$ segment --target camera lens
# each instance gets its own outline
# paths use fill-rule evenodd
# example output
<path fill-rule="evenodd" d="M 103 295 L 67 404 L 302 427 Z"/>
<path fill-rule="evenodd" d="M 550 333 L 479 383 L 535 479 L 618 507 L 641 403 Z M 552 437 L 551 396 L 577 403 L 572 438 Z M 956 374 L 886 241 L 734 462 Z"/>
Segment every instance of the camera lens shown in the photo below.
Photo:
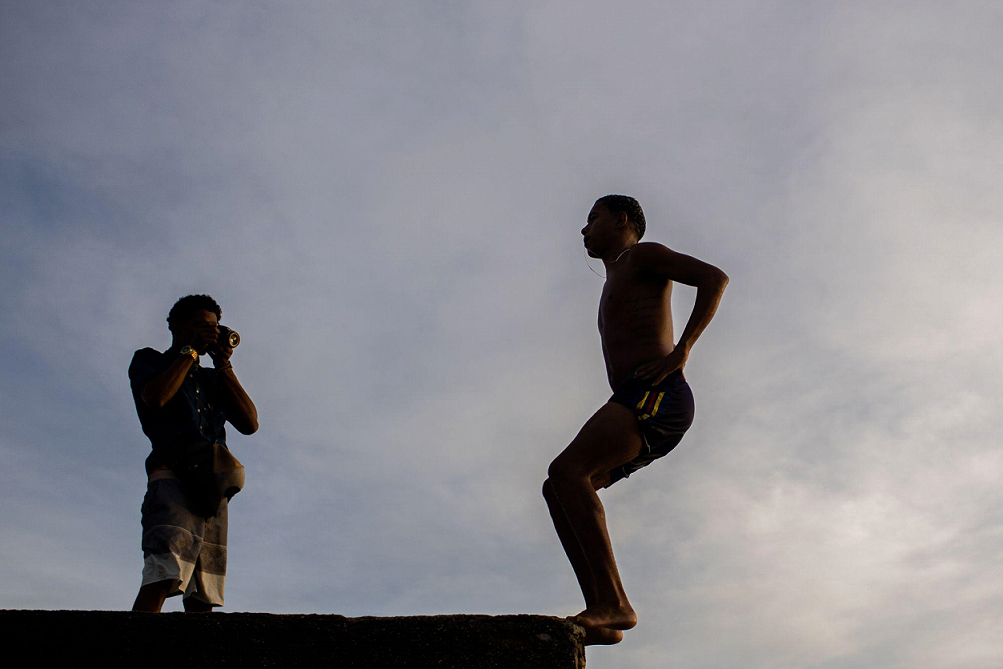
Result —
<path fill-rule="evenodd" d="M 235 331 L 223 325 L 218 326 L 219 333 L 218 342 L 220 346 L 229 346 L 230 348 L 234 348 L 238 346 L 241 339 L 239 334 Z"/>

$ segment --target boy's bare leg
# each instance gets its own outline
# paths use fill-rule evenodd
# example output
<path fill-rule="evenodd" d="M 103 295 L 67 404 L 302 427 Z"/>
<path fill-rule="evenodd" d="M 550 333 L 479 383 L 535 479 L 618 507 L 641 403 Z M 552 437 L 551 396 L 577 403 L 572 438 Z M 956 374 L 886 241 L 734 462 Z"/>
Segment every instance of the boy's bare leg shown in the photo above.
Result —
<path fill-rule="evenodd" d="M 615 467 L 631 460 L 640 453 L 641 439 L 633 412 L 619 404 L 607 403 L 588 421 L 573 441 L 550 465 L 548 483 L 581 550 L 580 554 L 568 547 L 566 535 L 561 538 L 580 583 L 584 580 L 580 565 L 582 556 L 591 573 L 595 599 L 591 603 L 592 590 L 583 586 L 587 608 L 572 619 L 591 631 L 596 628 L 629 629 L 636 625 L 637 619 L 624 591 L 614 559 L 605 521 L 605 513 L 595 489 L 595 482 Z M 554 522 L 560 537 L 563 530 Z"/>
<path fill-rule="evenodd" d="M 549 479 L 544 482 L 543 494 L 549 510 L 556 532 L 564 550 L 572 566 L 582 591 L 586 607 L 591 606 L 598 603 L 598 596 L 593 575 L 580 544 L 572 529 L 565 512 Z"/>
<path fill-rule="evenodd" d="M 549 479 L 544 483 L 543 494 L 548 506 L 557 534 L 573 568 L 584 596 L 586 608 L 598 604 L 598 597 L 593 576 L 581 547 L 558 500 Z M 623 633 L 619 630 L 604 628 L 587 628 L 583 645 L 610 645 L 618 643 L 623 639 Z"/>

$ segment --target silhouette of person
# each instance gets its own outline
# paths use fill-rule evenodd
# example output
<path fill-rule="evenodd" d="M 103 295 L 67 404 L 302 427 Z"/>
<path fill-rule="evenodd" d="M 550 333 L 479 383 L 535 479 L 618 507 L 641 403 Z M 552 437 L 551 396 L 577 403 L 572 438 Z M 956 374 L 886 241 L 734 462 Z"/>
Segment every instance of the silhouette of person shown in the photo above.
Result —
<path fill-rule="evenodd" d="M 177 300 L 166 318 L 173 336 L 172 346 L 162 353 L 148 347 L 135 352 L 129 371 L 132 392 L 143 431 L 151 439 L 152 451 L 145 462 L 149 485 L 142 505 L 144 567 L 142 584 L 132 610 L 160 612 L 166 597 L 182 594 L 186 612 L 205 612 L 223 604 L 226 565 L 227 497 L 204 498 L 205 486 L 192 484 L 191 472 L 202 466 L 202 471 L 213 468 L 213 454 L 226 449 L 225 422 L 231 423 L 240 433 L 250 435 L 258 429 L 257 410 L 236 377 L 230 360 L 233 350 L 228 341 L 220 338 L 219 321 L 223 310 L 209 295 L 190 295 Z M 213 369 L 200 366 L 200 356 L 208 353 L 214 364 Z"/>
<path fill-rule="evenodd" d="M 586 644 L 614 644 L 622 640 L 622 631 L 634 627 L 638 619 L 625 593 L 613 555 L 602 504 L 596 493 L 665 455 L 677 445 L 693 420 L 693 396 L 682 372 L 691 349 L 715 313 L 729 277 L 718 268 L 655 243 L 639 243 L 645 231 L 644 213 L 634 197 L 608 194 L 595 202 L 581 231 L 587 255 L 602 260 L 607 272 L 599 304 L 598 325 L 612 397 L 589 419 L 571 443 L 552 462 L 542 489 L 557 533 L 584 594 L 586 609 L 569 619 L 586 628 Z M 674 344 L 671 299 L 673 281 L 698 288 L 692 314 L 678 340 Z"/>

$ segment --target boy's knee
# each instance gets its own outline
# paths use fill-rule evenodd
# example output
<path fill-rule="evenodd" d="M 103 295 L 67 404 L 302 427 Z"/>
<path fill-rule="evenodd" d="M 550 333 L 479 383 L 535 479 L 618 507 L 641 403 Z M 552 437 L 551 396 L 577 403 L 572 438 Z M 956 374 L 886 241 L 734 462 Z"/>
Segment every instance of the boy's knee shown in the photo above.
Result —
<path fill-rule="evenodd" d="M 584 470 L 580 463 L 571 458 L 563 457 L 560 456 L 552 461 L 548 469 L 548 477 L 554 484 L 558 485 L 563 482 L 585 478 L 589 478 L 589 474 Z"/>
<path fill-rule="evenodd" d="M 602 489 L 610 484 L 610 474 L 606 472 L 599 474 L 592 473 L 576 462 L 558 458 L 553 461 L 548 470 L 548 478 L 544 484 L 544 497 L 551 495 L 555 498 L 559 497 L 558 491 L 569 487 L 576 489 L 583 485 L 591 485 L 594 490 Z"/>

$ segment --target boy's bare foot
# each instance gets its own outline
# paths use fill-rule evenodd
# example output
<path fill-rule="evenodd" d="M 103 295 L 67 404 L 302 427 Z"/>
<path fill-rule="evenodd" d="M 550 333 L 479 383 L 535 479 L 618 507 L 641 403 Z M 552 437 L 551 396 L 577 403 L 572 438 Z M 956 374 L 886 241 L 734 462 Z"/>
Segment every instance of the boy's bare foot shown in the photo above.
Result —
<path fill-rule="evenodd" d="M 602 628 L 607 628 L 615 630 L 625 630 L 633 628 L 637 622 L 637 616 L 628 603 L 618 607 L 599 605 L 591 606 L 575 616 L 569 617 L 572 621 L 587 629 Z"/>
<path fill-rule="evenodd" d="M 619 643 L 623 638 L 623 631 L 606 628 L 586 628 L 586 634 L 582 644 L 586 646 L 595 645 L 613 645 Z"/>

